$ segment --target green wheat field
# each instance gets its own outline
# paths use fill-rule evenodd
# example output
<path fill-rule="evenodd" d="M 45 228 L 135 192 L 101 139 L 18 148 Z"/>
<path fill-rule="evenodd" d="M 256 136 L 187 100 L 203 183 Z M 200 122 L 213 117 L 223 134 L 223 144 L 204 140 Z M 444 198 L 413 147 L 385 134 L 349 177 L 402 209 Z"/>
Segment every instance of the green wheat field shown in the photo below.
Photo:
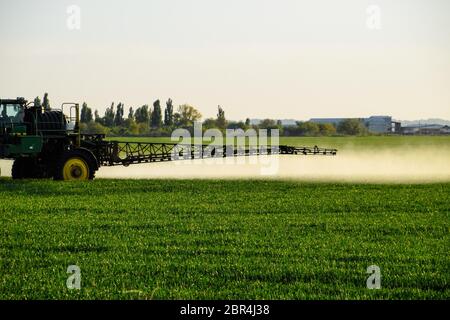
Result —
<path fill-rule="evenodd" d="M 270 180 L 120 180 L 99 179 L 88 183 L 42 181 L 13 181 L 8 178 L 0 178 L 0 299 L 450 299 L 450 236 L 450 183 L 382 184 L 364 184 Z M 81 290 L 69 290 L 66 285 L 68 265 L 78 265 L 81 270 Z M 366 287 L 367 267 L 377 265 L 381 270 L 381 290 L 370 290 Z M 436 142 L 448 146 L 449 138 Z M 339 145 L 330 140 L 327 146 Z"/>

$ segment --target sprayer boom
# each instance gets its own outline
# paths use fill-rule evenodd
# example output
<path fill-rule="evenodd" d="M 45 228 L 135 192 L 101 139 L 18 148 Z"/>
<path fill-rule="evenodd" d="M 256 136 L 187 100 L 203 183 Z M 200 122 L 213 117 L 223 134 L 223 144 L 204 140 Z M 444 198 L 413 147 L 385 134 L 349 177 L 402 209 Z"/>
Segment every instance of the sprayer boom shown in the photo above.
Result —
<path fill-rule="evenodd" d="M 336 155 L 337 149 L 330 149 L 320 148 L 316 146 L 312 147 L 298 147 L 282 145 L 278 146 L 248 147 L 237 147 L 230 145 L 208 145 L 186 144 L 164 143 L 129 142 L 117 141 L 107 141 L 103 140 L 101 135 L 82 135 L 82 140 L 88 149 L 92 149 L 96 150 L 96 155 L 100 164 L 104 166 L 125 165 L 141 163 L 195 159 L 217 158 L 243 156 L 273 155 L 277 154 L 286 155 Z"/>

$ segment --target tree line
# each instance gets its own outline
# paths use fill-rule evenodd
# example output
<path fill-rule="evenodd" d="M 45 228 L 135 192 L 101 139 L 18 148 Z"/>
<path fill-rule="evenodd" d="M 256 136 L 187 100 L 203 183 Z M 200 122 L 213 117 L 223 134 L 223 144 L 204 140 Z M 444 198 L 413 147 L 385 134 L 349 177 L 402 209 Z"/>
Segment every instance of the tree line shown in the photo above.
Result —
<path fill-rule="evenodd" d="M 201 113 L 194 107 L 188 104 L 181 104 L 175 112 L 172 99 L 168 99 L 163 110 L 160 100 L 156 100 L 151 107 L 147 104 L 135 109 L 132 106 L 126 109 L 123 103 L 118 103 L 116 106 L 114 102 L 105 110 L 104 116 L 100 116 L 96 109 L 93 113 L 91 108 L 88 107 L 87 103 L 83 103 L 81 109 L 80 113 L 81 131 L 89 133 L 102 133 L 116 135 L 129 135 L 134 136 L 138 135 L 157 136 L 163 136 L 170 135 L 173 130 L 177 128 L 189 128 L 193 126 L 194 122 L 199 121 L 202 117 Z"/>
<path fill-rule="evenodd" d="M 97 109 L 93 110 L 84 101 L 80 113 L 80 128 L 83 133 L 96 133 L 123 136 L 170 136 L 174 129 L 181 128 L 192 130 L 194 122 L 201 121 L 202 115 L 197 108 L 189 104 L 183 104 L 174 109 L 173 100 L 169 98 L 165 103 L 164 109 L 159 99 L 153 102 L 152 108 L 147 103 L 137 108 L 127 107 L 121 102 L 116 105 L 113 101 L 101 117 Z M 280 134 L 284 136 L 322 136 L 345 135 L 367 135 L 368 131 L 364 124 L 357 119 L 347 119 L 341 122 L 336 126 L 332 124 L 323 124 L 311 122 L 298 122 L 294 125 L 283 126 L 280 120 L 266 119 L 257 124 L 251 124 L 249 117 L 244 121 L 230 121 L 226 119 L 224 109 L 219 105 L 217 109 L 217 114 L 215 118 L 207 118 L 202 123 L 204 130 L 215 128 L 224 131 L 228 129 L 240 129 L 244 130 L 253 129 L 278 129 Z M 34 101 L 36 105 L 40 105 L 46 110 L 50 110 L 50 102 L 46 92 L 42 102 L 38 96 Z"/>

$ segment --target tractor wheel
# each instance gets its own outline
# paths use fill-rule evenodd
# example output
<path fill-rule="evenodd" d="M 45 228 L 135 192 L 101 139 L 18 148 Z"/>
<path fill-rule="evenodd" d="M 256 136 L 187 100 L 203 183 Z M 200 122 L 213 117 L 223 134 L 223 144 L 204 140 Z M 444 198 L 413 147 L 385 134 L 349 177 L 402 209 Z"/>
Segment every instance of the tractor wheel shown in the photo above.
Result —
<path fill-rule="evenodd" d="M 90 180 L 94 179 L 96 170 L 92 160 L 87 157 L 85 153 L 79 150 L 75 149 L 64 153 L 59 162 L 57 166 L 55 176 L 54 175 L 55 180 Z"/>
<path fill-rule="evenodd" d="M 34 178 L 33 171 L 34 173 L 35 167 L 35 163 L 33 159 L 27 158 L 17 158 L 16 160 L 15 158 L 12 168 L 12 179 L 27 179 Z"/>

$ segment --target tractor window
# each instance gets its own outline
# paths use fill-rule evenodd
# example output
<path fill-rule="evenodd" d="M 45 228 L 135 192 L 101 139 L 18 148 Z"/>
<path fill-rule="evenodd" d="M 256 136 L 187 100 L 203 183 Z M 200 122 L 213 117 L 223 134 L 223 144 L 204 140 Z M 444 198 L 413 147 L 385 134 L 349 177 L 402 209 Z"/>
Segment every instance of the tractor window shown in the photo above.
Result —
<path fill-rule="evenodd" d="M 21 106 L 17 104 L 3 104 L 1 105 L 0 106 L 0 119 L 4 121 L 7 120 L 13 122 L 22 122 L 23 120 L 23 111 Z"/>

